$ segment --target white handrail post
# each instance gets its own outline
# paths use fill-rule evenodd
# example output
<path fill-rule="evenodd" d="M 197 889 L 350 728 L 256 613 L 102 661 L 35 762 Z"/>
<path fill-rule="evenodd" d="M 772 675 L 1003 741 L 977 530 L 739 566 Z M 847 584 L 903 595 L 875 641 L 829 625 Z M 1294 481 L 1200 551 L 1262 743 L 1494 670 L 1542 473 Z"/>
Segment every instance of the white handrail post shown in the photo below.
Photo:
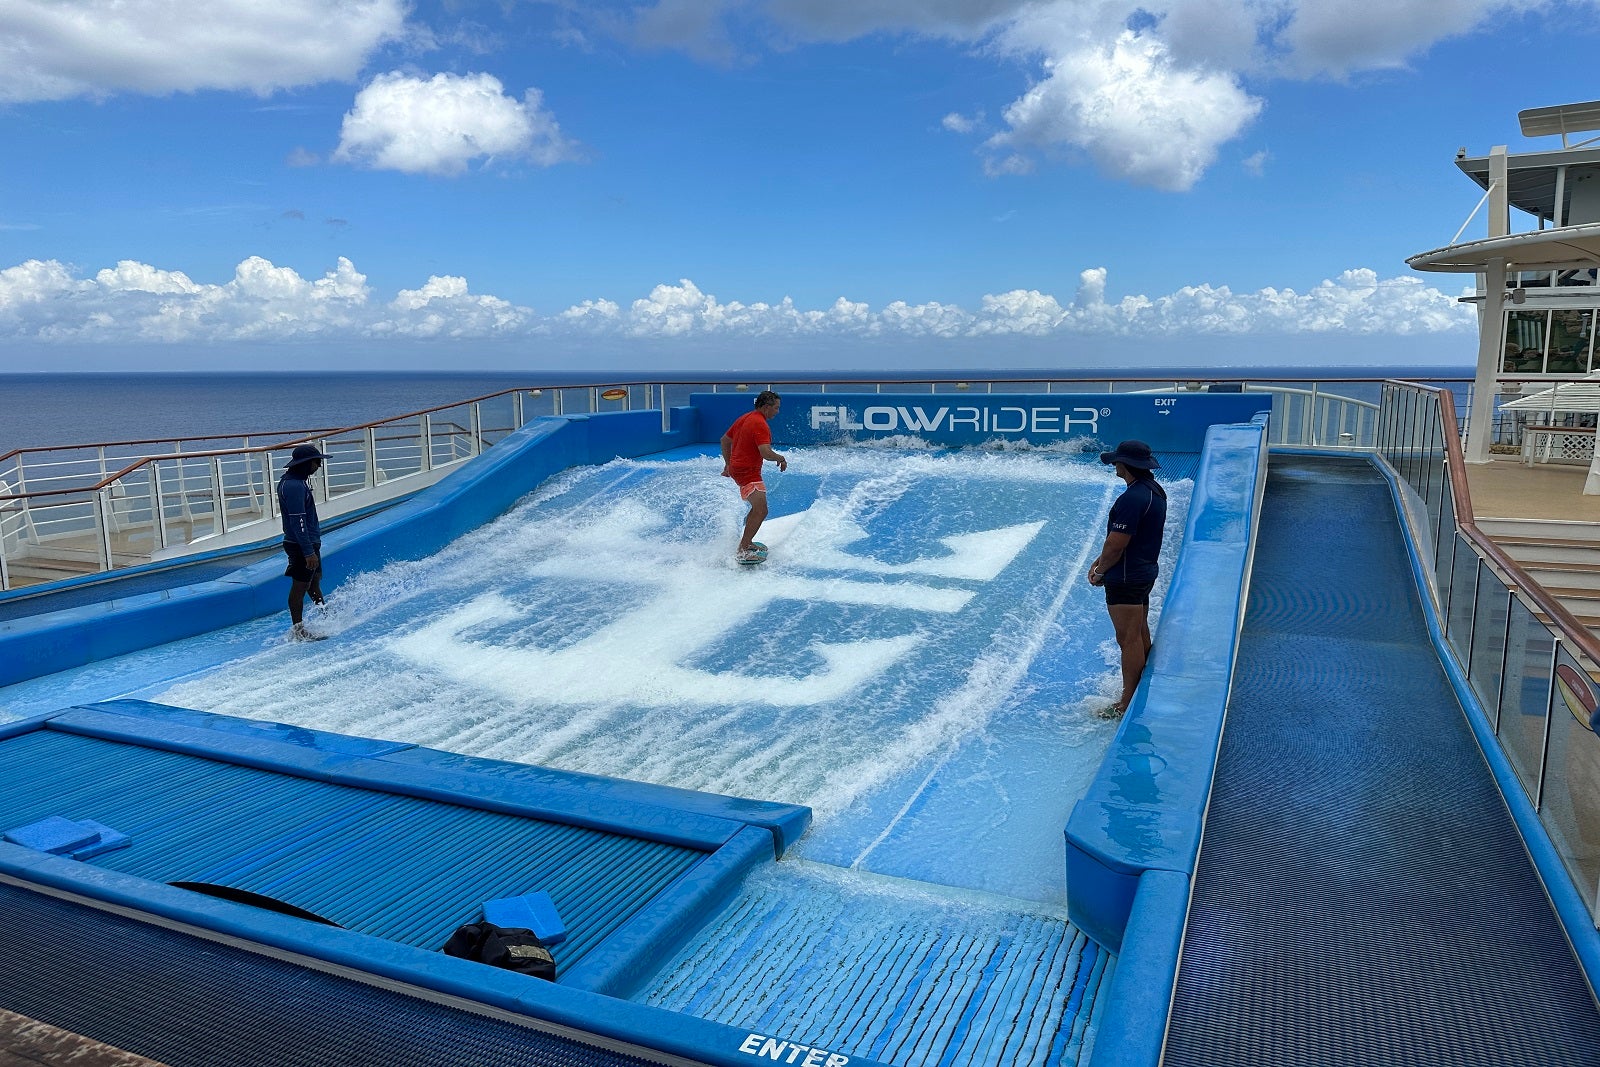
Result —
<path fill-rule="evenodd" d="M 112 550 L 109 526 L 106 520 L 110 505 L 108 488 L 101 488 L 94 494 L 94 516 L 99 535 L 98 539 L 102 565 L 101 570 L 109 572 L 112 568 Z"/>
<path fill-rule="evenodd" d="M 329 479 L 330 471 L 326 461 L 320 470 L 321 476 L 317 483 L 321 487 L 320 503 L 327 503 L 331 498 Z M 329 455 L 328 446 L 326 439 L 319 439 L 316 443 L 317 449 L 325 455 Z"/>
<path fill-rule="evenodd" d="M 474 401 L 470 409 L 470 420 L 472 449 L 471 456 L 481 455 L 483 447 L 482 436 L 482 424 L 480 404 Z"/>
<path fill-rule="evenodd" d="M 524 424 L 524 395 L 522 390 L 518 389 L 512 393 L 513 421 L 513 430 L 518 429 Z"/>
<path fill-rule="evenodd" d="M 1325 413 L 1320 402 L 1319 391 L 1319 383 L 1312 382 L 1310 405 L 1312 418 L 1310 430 L 1311 439 L 1310 443 L 1312 447 L 1320 447 L 1322 442 L 1322 436 L 1319 430 L 1319 416 L 1322 423 L 1326 422 Z"/>
<path fill-rule="evenodd" d="M 421 417 L 421 444 L 422 448 L 421 465 L 421 470 L 425 472 L 433 470 L 431 430 L 431 416 L 425 412 Z"/>
<path fill-rule="evenodd" d="M 376 452 L 376 432 L 375 427 L 369 426 L 364 431 L 364 444 L 366 475 L 366 483 L 368 488 L 375 488 L 378 483 L 378 472 Z"/>
<path fill-rule="evenodd" d="M 212 502 L 214 518 L 213 527 L 213 534 L 226 533 L 225 497 L 223 492 L 220 456 L 212 455 L 210 464 L 212 485 Z"/>
<path fill-rule="evenodd" d="M 153 513 L 152 519 L 155 526 L 158 548 L 165 550 L 168 546 L 168 535 L 164 520 L 164 503 L 160 475 L 159 459 L 151 459 L 151 468 L 152 503 Z"/>
<path fill-rule="evenodd" d="M 276 483 L 271 479 L 272 467 L 272 451 L 263 454 L 263 472 L 268 480 L 269 488 L 266 494 L 267 504 L 267 515 L 269 519 L 279 517 L 279 502 Z"/>

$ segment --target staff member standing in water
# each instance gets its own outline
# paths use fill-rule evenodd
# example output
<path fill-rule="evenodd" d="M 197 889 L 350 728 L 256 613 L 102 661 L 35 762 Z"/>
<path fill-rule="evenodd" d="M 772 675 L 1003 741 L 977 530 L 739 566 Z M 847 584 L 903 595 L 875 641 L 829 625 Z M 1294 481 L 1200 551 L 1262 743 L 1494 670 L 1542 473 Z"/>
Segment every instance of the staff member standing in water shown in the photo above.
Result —
<path fill-rule="evenodd" d="M 754 538 L 768 514 L 766 488 L 762 479 L 763 460 L 775 462 L 781 472 L 787 470 L 787 459 L 771 448 L 770 420 L 778 414 L 782 400 L 776 392 L 767 389 L 755 397 L 753 411 L 747 412 L 736 420 L 719 441 L 724 464 L 721 474 L 734 480 L 742 498 L 750 505 L 735 558 L 744 563 L 755 563 L 765 558 L 764 547 L 759 547 Z"/>
<path fill-rule="evenodd" d="M 321 640 L 323 636 L 308 630 L 302 620 L 304 601 L 308 591 L 313 602 L 318 605 L 325 603 L 319 580 L 322 576 L 320 527 L 312 488 L 308 480 L 321 466 L 326 456 L 312 444 L 295 446 L 289 463 L 277 484 L 278 501 L 283 531 L 283 548 L 289 560 L 285 573 L 291 579 L 288 606 L 292 621 L 291 636 L 294 640 Z"/>
<path fill-rule="evenodd" d="M 1087 573 L 1089 584 L 1104 588 L 1108 611 L 1120 651 L 1122 690 L 1119 700 L 1108 712 L 1114 716 L 1127 711 L 1153 644 L 1148 625 L 1149 597 L 1159 573 L 1159 559 L 1166 515 L 1166 493 L 1152 473 L 1160 465 L 1145 442 L 1130 440 L 1121 442 L 1114 451 L 1100 454 L 1101 463 L 1115 464 L 1115 472 L 1128 486 L 1111 507 L 1103 548 Z"/>

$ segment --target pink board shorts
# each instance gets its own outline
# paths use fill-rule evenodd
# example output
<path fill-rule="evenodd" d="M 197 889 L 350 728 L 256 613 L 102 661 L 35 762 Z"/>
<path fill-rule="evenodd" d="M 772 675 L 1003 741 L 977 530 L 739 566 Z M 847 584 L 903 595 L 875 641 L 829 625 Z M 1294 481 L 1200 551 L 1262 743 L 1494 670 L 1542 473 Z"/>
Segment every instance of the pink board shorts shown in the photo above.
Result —
<path fill-rule="evenodd" d="M 757 492 L 766 492 L 766 487 L 763 481 L 758 479 L 753 481 L 738 484 L 741 499 L 747 501 L 752 493 Z"/>

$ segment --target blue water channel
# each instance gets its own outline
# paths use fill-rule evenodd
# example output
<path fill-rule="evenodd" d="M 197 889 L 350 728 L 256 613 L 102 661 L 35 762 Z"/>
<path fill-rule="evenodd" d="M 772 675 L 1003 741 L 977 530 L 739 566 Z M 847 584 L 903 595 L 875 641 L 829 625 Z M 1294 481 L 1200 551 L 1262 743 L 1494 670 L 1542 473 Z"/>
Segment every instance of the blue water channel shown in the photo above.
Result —
<path fill-rule="evenodd" d="M 562 473 L 497 520 L 431 557 L 340 580 L 326 612 L 308 618 L 329 640 L 290 644 L 283 616 L 265 619 L 0 690 L 6 720 L 115 695 L 606 775 L 811 806 L 814 826 L 784 862 L 754 878 L 739 901 L 666 967 L 640 999 L 743 1025 L 835 1026 L 837 1012 L 815 986 L 851 988 L 862 1019 L 833 1046 L 894 1063 L 987 1062 L 1008 1040 L 988 1031 L 991 1017 L 1024 1036 L 1003 1062 L 1074 1059 L 1106 958 L 1065 921 L 1062 829 L 1116 727 L 1098 715 L 1120 688 L 1101 594 L 1083 581 L 1119 483 L 1093 456 L 1070 450 L 936 450 L 902 442 L 885 447 L 794 449 L 789 472 L 768 478 L 773 514 L 762 534 L 772 557 L 756 568 L 732 560 L 743 508 L 713 449 L 701 446 Z M 1191 484 L 1169 480 L 1171 508 L 1163 573 L 1170 575 Z M 937 1016 L 948 1024 L 934 1054 L 908 1035 Z M 750 982 L 788 991 L 750 999 Z M 907 924 L 934 932 L 907 944 Z"/>

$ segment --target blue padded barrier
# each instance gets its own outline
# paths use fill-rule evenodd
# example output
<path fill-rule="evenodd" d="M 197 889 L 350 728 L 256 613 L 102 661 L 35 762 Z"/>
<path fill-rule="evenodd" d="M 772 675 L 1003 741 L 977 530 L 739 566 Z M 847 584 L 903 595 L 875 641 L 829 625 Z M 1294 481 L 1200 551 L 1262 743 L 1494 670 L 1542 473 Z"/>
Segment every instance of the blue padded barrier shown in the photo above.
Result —
<path fill-rule="evenodd" d="M 911 434 L 933 444 L 963 446 L 998 440 L 1027 441 L 1035 445 L 1092 437 L 1110 445 L 1127 438 L 1144 439 L 1155 451 L 1192 452 L 1208 426 L 1249 421 L 1271 403 L 1258 395 L 1196 393 L 1050 394 L 811 393 L 789 392 L 771 427 L 775 444 L 810 445 Z M 748 393 L 696 393 L 690 398 L 700 413 L 700 441 L 715 443 L 736 418 L 752 409 L 754 394 Z"/>
<path fill-rule="evenodd" d="M 1227 701 L 1265 465 L 1265 419 L 1245 425 L 1213 426 L 1208 433 L 1177 566 L 1163 608 L 1152 661 L 1089 789 L 1073 808 L 1066 829 L 1068 907 L 1072 921 L 1107 949 L 1124 953 L 1124 933 L 1145 871 L 1162 869 L 1192 875 Z"/>
<path fill-rule="evenodd" d="M 644 783 L 453 754 L 274 723 L 262 723 L 134 700 L 121 700 L 69 709 L 34 721 L 46 728 L 198 756 L 360 788 L 367 788 L 610 831 L 708 851 L 724 846 L 745 825 L 761 825 L 772 857 L 775 831 L 768 832 L 768 824 L 784 828 L 785 838 L 797 839 L 809 822 L 810 810 L 802 806 L 722 797 Z M 413 757 L 397 762 L 389 757 L 398 755 Z"/>
<path fill-rule="evenodd" d="M 442 774 L 468 774 L 482 778 L 504 778 L 531 784 L 549 782 L 569 790 L 580 787 L 589 795 L 612 797 L 636 805 L 656 805 L 761 827 L 770 831 L 776 855 L 781 856 L 810 827 L 811 811 L 806 806 L 747 799 L 680 788 L 469 756 L 421 747 L 409 747 L 386 754 L 383 763 L 394 766 L 435 768 Z"/>
<path fill-rule="evenodd" d="M 742 830 L 732 841 L 685 873 L 646 908 L 586 956 L 581 964 L 562 977 L 562 984 L 615 997 L 631 997 L 689 938 L 735 894 L 747 873 L 758 864 L 772 860 L 770 838 L 764 831 L 753 827 Z"/>
<path fill-rule="evenodd" d="M 336 529 L 324 537 L 324 556 L 329 566 L 323 583 L 330 590 L 353 573 L 376 569 L 393 560 L 422 558 L 499 515 L 545 479 L 572 466 L 662 451 L 688 442 L 697 420 L 674 408 L 672 429 L 663 433 L 659 410 L 536 419 L 507 437 L 477 459 L 414 496 L 363 521 Z M 218 579 L 0 622 L 0 686 L 203 633 L 246 620 L 282 611 L 285 593 L 282 561 L 276 557 L 240 568 Z"/>
<path fill-rule="evenodd" d="M 1515 771 L 1504 752 L 1485 711 L 1444 634 L 1432 599 L 1427 593 L 1428 579 L 1408 522 L 1398 522 L 1432 644 L 1481 751 L 1577 958 L 1592 992 L 1600 989 L 1600 931 Z M 1398 515 L 1406 515 L 1398 477 L 1388 463 L 1373 457 L 1372 464 L 1386 478 Z"/>
<path fill-rule="evenodd" d="M 146 759 L 114 765 L 172 801 L 148 806 L 139 817 L 167 830 L 146 834 L 139 857 L 124 851 L 124 869 L 82 864 L 18 846 L 0 846 L 0 871 L 28 883 L 65 891 L 555 1022 L 717 1064 L 749 1064 L 751 1033 L 657 1009 L 636 1006 L 568 985 L 589 985 L 616 995 L 654 973 L 709 913 L 728 899 L 751 867 L 774 858 L 776 835 L 803 832 L 805 808 L 706 796 L 701 811 L 672 811 L 670 806 L 697 795 L 688 791 L 472 758 L 280 724 L 256 722 L 125 699 L 34 718 L 29 732 L 11 726 L 7 741 L 16 745 L 53 737 L 94 745 L 135 744 Z M 286 772 L 278 783 L 299 783 L 297 797 L 320 782 L 373 787 L 373 803 L 392 793 L 432 796 L 460 807 L 507 811 L 543 819 L 552 808 L 561 809 L 563 781 L 581 809 L 592 803 L 613 810 L 604 821 L 634 838 L 695 838 L 709 852 L 671 876 L 645 905 L 575 956 L 573 971 L 556 986 L 423 950 L 443 935 L 412 939 L 326 927 L 167 886 L 135 873 L 185 856 L 226 884 L 269 890 L 249 878 L 292 873 L 319 858 L 301 848 L 308 835 L 365 825 L 364 836 L 416 824 L 421 833 L 433 832 L 406 813 L 374 814 L 348 794 L 328 795 L 314 809 L 247 780 L 261 768 Z M 194 852 L 188 825 L 198 811 L 242 790 L 273 811 L 295 811 L 294 825 L 266 826 L 258 845 L 227 840 L 216 858 Z M 579 896 L 563 907 L 586 929 L 588 913 L 609 904 Z M 71 766 L 56 753 L 62 783 L 77 780 Z M 439 762 L 386 763 L 395 756 L 436 757 Z M 95 765 L 110 773 L 115 752 L 106 751 Z M 70 791 L 83 802 L 94 791 L 82 782 Z M 633 879 L 650 875 L 619 856 Z M 738 822 L 736 811 L 774 826 Z M 37 789 L 12 792 L 21 806 Z M 475 774 L 488 780 L 477 788 L 463 788 Z M 38 758 L 31 748 L 11 760 Z M 195 763 L 163 770 L 176 759 Z M 631 804 L 641 810 L 629 819 L 623 815 Z"/>
<path fill-rule="evenodd" d="M 307 957 L 439 993 L 509 1010 L 584 1033 L 608 1037 L 720 1067 L 750 1067 L 752 1056 L 740 1050 L 752 1037 L 749 1031 L 673 1012 L 619 1000 L 471 962 L 178 889 L 0 842 L 0 873 L 52 889 Z M 853 1056 L 839 1062 L 858 1067 L 879 1067 L 871 1061 Z"/>
<path fill-rule="evenodd" d="M 1165 1032 L 1165 1022 L 1176 976 L 1183 931 L 1183 920 L 1190 898 L 1190 875 L 1172 871 L 1148 870 L 1140 875 L 1123 939 L 1124 946 L 1107 994 L 1091 1059 L 1093 1067 L 1152 1067 L 1159 1063 Z"/>

